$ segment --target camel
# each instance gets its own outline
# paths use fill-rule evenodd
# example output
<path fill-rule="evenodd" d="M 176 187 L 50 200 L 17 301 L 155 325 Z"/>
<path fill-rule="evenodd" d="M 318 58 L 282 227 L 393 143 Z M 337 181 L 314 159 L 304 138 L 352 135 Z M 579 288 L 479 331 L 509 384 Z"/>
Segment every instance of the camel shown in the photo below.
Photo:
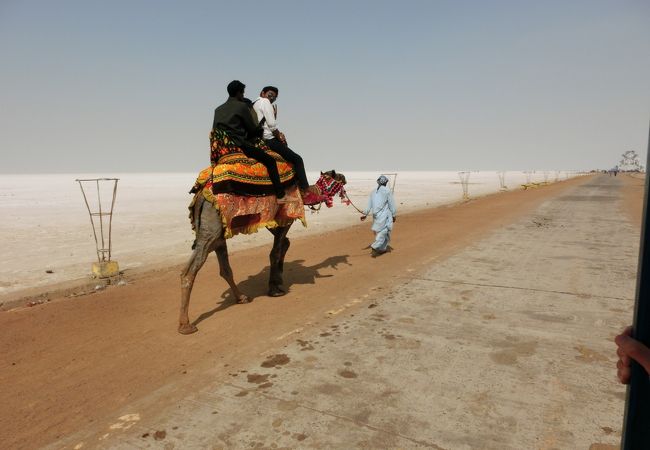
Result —
<path fill-rule="evenodd" d="M 182 334 L 190 334 L 198 331 L 197 327 L 189 321 L 189 306 L 191 293 L 196 276 L 211 252 L 215 251 L 220 268 L 220 274 L 226 281 L 237 304 L 250 303 L 251 299 L 240 291 L 234 280 L 233 272 L 229 262 L 225 230 L 218 209 L 202 196 L 198 194 L 196 202 L 193 206 L 193 213 L 196 238 L 191 257 L 181 273 L 181 301 L 178 332 Z M 283 287 L 283 265 L 285 256 L 290 244 L 287 234 L 292 223 L 267 229 L 274 235 L 273 245 L 269 256 L 270 262 L 270 271 L 268 295 L 272 297 L 277 297 L 285 295 L 286 291 Z M 345 184 L 345 177 L 332 170 L 323 174 L 331 179 L 340 180 L 341 184 Z M 325 202 L 327 197 L 325 195 L 321 201 Z M 331 203 L 331 195 L 327 200 Z"/>

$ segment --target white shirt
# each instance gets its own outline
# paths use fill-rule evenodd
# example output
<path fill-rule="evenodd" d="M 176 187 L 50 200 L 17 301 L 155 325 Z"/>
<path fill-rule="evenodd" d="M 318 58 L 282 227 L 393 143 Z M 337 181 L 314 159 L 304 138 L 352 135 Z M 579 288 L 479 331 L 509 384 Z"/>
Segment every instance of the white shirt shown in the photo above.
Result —
<path fill-rule="evenodd" d="M 254 101 L 253 107 L 257 115 L 259 121 L 266 117 L 266 121 L 263 125 L 263 139 L 269 140 L 274 138 L 273 131 L 277 130 L 277 122 L 274 108 L 270 101 L 267 98 L 259 97 Z"/>

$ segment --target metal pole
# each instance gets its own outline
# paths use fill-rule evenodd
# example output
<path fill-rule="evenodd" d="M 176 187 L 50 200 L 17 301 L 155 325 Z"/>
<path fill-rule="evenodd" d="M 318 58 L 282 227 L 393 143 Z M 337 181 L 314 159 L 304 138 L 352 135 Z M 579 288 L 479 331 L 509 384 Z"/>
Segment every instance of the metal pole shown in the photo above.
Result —
<path fill-rule="evenodd" d="M 96 181 L 97 186 L 98 202 L 99 213 L 98 214 L 99 218 L 100 226 L 101 246 L 102 244 L 101 253 L 102 257 L 101 262 L 106 261 L 105 252 L 105 245 L 103 225 L 103 216 L 102 211 L 101 196 L 99 184 L 99 178 Z"/>
<path fill-rule="evenodd" d="M 118 180 L 116 178 L 114 181 L 113 194 L 111 206 L 109 216 L 109 229 L 108 240 L 109 244 L 108 253 L 108 260 L 110 261 L 111 259 L 112 245 L 112 237 L 111 239 L 112 231 L 112 218 L 114 207 L 116 197 L 116 193 Z"/>
<path fill-rule="evenodd" d="M 79 183 L 85 203 L 87 207 L 89 213 L 92 229 L 93 227 L 93 233 L 96 244 L 96 248 L 98 260 L 98 262 L 101 262 L 98 240 L 97 236 L 92 212 L 85 193 L 83 186 L 83 182 L 88 180 L 77 179 L 76 181 Z"/>
<path fill-rule="evenodd" d="M 650 449 L 650 377 L 638 363 L 632 362 L 632 371 L 630 383 L 627 389 L 626 404 L 621 445 L 621 450 L 640 450 Z M 650 227 L 648 223 L 649 179 L 646 172 L 642 230 L 641 234 L 636 293 L 632 335 L 636 339 L 650 347 Z M 650 127 L 647 155 L 650 159 Z"/>

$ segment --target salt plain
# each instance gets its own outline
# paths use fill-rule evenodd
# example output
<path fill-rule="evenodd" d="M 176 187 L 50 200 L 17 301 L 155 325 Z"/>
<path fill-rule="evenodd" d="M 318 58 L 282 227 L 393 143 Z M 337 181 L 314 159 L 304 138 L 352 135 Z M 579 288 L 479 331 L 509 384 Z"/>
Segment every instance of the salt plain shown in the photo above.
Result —
<path fill-rule="evenodd" d="M 110 175 L 84 174 L 14 175 L 0 175 L 0 236 L 2 240 L 0 267 L 0 296 L 32 288 L 89 277 L 91 264 L 97 257 L 91 224 L 77 179 L 109 176 L 119 179 L 112 223 L 112 259 L 119 262 L 121 270 L 129 271 L 182 263 L 190 256 L 193 236 L 188 218 L 188 205 L 192 197 L 187 193 L 196 178 L 197 173 L 127 173 Z M 394 194 L 399 214 L 462 201 L 462 188 L 457 171 L 397 172 Z M 299 237 L 338 229 L 359 223 L 359 214 L 353 207 L 342 204 L 337 198 L 332 208 L 323 207 L 318 213 L 306 212 L 308 227 L 294 224 L 288 236 Z M 364 210 L 369 192 L 376 187 L 375 181 L 380 172 L 344 172 L 348 182 L 346 189 L 349 197 L 357 207 Z M 475 198 L 500 191 L 501 185 L 496 171 L 471 172 L 468 184 L 469 196 Z M 563 180 L 577 174 L 563 171 L 525 173 L 512 171 L 505 174 L 505 184 L 512 190 L 529 181 L 534 182 Z M 230 251 L 272 243 L 271 234 L 261 231 L 252 235 L 239 235 L 228 241 Z M 110 189 L 102 189 L 103 208 L 110 204 Z M 88 190 L 90 205 L 95 208 L 97 192 Z M 308 177 L 313 183 L 319 174 L 310 171 Z M 368 229 L 368 243 L 373 234 Z"/>

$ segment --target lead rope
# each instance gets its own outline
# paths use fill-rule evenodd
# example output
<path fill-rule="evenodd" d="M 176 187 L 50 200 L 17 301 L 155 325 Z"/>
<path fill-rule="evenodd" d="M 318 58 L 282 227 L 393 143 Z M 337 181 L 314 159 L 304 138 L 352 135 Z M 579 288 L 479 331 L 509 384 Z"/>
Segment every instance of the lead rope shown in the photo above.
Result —
<path fill-rule="evenodd" d="M 360 210 L 352 201 L 349 197 L 346 191 L 344 189 L 343 193 L 345 197 L 348 204 L 353 206 L 353 208 L 357 210 L 360 214 L 365 215 L 366 215 L 364 211 Z M 308 208 L 313 212 L 317 212 L 321 209 L 323 202 L 322 202 L 320 203 L 319 203 L 317 207 L 316 207 L 312 205 L 308 205 Z"/>
<path fill-rule="evenodd" d="M 345 189 L 341 186 L 339 194 L 345 195 L 346 202 L 348 205 L 352 205 L 354 209 L 362 215 L 366 215 L 364 211 L 360 210 L 352 201 L 349 197 Z M 310 210 L 314 213 L 315 212 L 319 212 L 322 206 L 323 202 L 320 202 L 317 206 L 311 205 L 307 205 Z M 322 174 L 316 184 L 319 188 L 319 189 L 327 191 L 323 183 L 323 179 Z"/>
<path fill-rule="evenodd" d="M 351 200 L 348 195 L 346 191 L 343 191 L 345 197 L 349 203 L 351 205 L 360 213 L 363 215 L 366 215 L 364 211 L 360 210 Z"/>
<path fill-rule="evenodd" d="M 307 205 L 309 209 L 310 209 L 312 213 L 317 213 L 320 211 L 323 202 L 320 202 L 318 205 L 318 207 L 316 207 L 313 205 Z"/>

